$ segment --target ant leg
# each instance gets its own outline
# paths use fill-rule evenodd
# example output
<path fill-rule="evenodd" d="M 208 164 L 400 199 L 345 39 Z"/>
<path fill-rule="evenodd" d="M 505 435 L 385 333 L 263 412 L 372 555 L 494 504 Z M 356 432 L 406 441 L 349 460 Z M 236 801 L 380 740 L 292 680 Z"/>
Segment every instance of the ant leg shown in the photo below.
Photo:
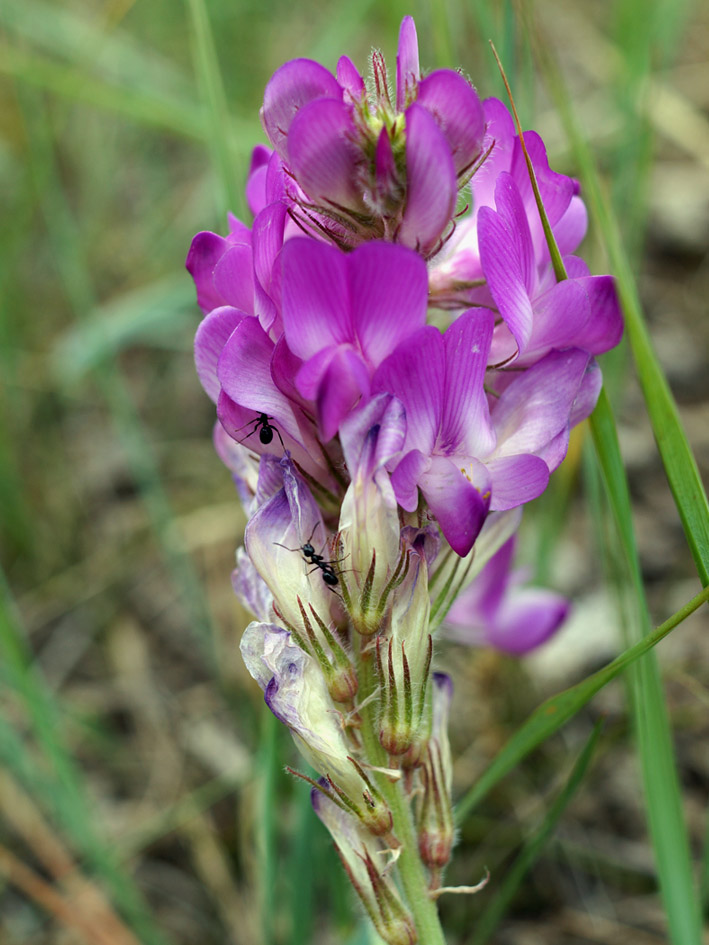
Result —
<path fill-rule="evenodd" d="M 254 435 L 257 431 L 260 421 L 259 420 L 255 421 L 249 421 L 249 423 L 255 422 L 254 429 L 248 434 L 240 440 L 237 440 L 237 443 L 242 444 L 249 438 Z M 243 427 L 238 429 L 243 429 Z M 249 424 L 243 425 L 245 426 Z"/>

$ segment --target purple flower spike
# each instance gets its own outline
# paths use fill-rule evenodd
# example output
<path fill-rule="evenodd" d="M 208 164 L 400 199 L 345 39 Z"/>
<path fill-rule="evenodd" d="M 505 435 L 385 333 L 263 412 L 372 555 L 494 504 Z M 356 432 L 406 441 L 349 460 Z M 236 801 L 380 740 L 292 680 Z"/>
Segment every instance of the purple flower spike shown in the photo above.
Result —
<path fill-rule="evenodd" d="M 510 571 L 517 537 L 511 537 L 491 559 L 471 584 L 454 603 L 446 618 L 447 635 L 458 642 L 473 645 L 488 645 L 514 655 L 521 655 L 541 645 L 557 631 L 567 617 L 570 609 L 569 602 L 559 594 L 538 588 L 523 589 L 518 586 L 524 578 L 523 573 Z"/>

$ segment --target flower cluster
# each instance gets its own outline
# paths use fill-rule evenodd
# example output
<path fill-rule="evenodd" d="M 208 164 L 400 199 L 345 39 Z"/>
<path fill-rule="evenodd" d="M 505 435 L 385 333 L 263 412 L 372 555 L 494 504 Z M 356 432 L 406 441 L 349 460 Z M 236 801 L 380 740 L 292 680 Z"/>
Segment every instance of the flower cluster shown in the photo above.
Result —
<path fill-rule="evenodd" d="M 257 618 L 246 630 L 241 648 L 248 668 L 263 689 L 269 707 L 287 726 L 321 780 L 312 782 L 316 812 L 332 833 L 351 880 L 381 936 L 391 944 L 416 942 L 416 906 L 404 903 L 381 854 L 411 856 L 401 836 L 399 800 L 413 803 L 420 855 L 435 889 L 453 846 L 446 719 L 451 693 L 450 680 L 431 672 L 433 631 L 447 618 L 449 633 L 520 653 L 545 639 L 565 617 L 566 603 L 551 594 L 506 591 L 520 506 L 540 495 L 566 453 L 570 429 L 592 411 L 602 382 L 594 356 L 616 345 L 623 329 L 612 278 L 592 275 L 574 252 L 586 232 L 586 212 L 575 180 L 550 170 L 543 141 L 531 130 L 520 139 L 507 108 L 494 98 L 483 102 L 462 73 L 442 69 L 421 77 L 414 22 L 407 16 L 401 26 L 394 91 L 381 54 L 373 52 L 369 84 L 345 56 L 334 75 L 315 61 L 296 59 L 279 68 L 266 87 L 261 119 L 272 148 L 255 148 L 246 191 L 254 226 L 230 218 L 227 237 L 204 231 L 194 238 L 187 260 L 204 316 L 194 341 L 197 373 L 217 408 L 216 449 L 234 477 L 249 518 L 233 581 L 235 590 Z M 525 159 L 530 157 L 541 199 L 569 277 L 557 282 Z"/>

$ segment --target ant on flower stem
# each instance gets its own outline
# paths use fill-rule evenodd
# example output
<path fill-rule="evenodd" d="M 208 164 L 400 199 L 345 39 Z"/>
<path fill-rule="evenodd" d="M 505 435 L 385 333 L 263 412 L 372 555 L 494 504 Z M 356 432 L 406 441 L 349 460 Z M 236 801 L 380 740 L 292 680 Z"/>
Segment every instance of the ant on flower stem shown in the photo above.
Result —
<path fill-rule="evenodd" d="M 338 561 L 325 561 L 323 555 L 316 553 L 314 547 L 311 542 L 315 531 L 320 523 L 317 521 L 307 542 L 295 549 L 290 548 L 278 542 L 276 544 L 290 551 L 299 551 L 303 554 L 303 559 L 307 564 L 314 565 L 314 570 L 318 569 L 321 571 L 324 583 L 330 587 L 334 587 L 339 584 L 339 580 L 334 570 L 333 566 Z"/>
<path fill-rule="evenodd" d="M 268 445 L 272 442 L 274 432 L 276 433 L 285 452 L 284 442 L 278 429 L 269 422 L 274 418 L 268 416 L 265 412 L 261 412 L 255 421 L 249 421 L 238 430 L 243 429 L 253 423 L 254 427 L 250 433 L 236 442 L 243 444 L 248 438 L 252 436 L 258 431 L 261 444 Z"/>

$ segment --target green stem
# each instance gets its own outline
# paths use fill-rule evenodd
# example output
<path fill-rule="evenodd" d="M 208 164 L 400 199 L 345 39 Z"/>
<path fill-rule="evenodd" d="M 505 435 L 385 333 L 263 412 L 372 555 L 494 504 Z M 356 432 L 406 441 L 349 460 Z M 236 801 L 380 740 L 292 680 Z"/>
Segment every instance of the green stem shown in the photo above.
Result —
<path fill-rule="evenodd" d="M 402 793 L 400 784 L 391 782 L 383 778 L 382 790 L 393 816 L 393 831 L 402 845 L 397 867 L 407 902 L 413 916 L 420 945 L 445 945 L 445 939 L 435 901 L 430 898 L 427 873 L 419 856 L 416 834 L 408 803 Z"/>
<path fill-rule="evenodd" d="M 407 902 L 413 917 L 420 945 L 445 945 L 445 938 L 441 927 L 436 904 L 429 896 L 428 877 L 419 856 L 415 829 L 408 803 L 403 794 L 400 783 L 393 783 L 384 774 L 377 777 L 378 785 L 391 811 L 393 819 L 393 832 L 402 845 L 396 865 Z M 373 700 L 361 710 L 362 725 L 361 732 L 366 757 L 370 764 L 386 767 L 387 761 L 386 753 L 379 742 L 377 732 L 378 707 L 377 700 Z M 362 701 L 373 693 L 377 685 L 372 649 L 366 655 L 361 650 L 373 639 L 360 637 L 357 650 L 358 676 L 360 687 L 359 693 Z"/>

